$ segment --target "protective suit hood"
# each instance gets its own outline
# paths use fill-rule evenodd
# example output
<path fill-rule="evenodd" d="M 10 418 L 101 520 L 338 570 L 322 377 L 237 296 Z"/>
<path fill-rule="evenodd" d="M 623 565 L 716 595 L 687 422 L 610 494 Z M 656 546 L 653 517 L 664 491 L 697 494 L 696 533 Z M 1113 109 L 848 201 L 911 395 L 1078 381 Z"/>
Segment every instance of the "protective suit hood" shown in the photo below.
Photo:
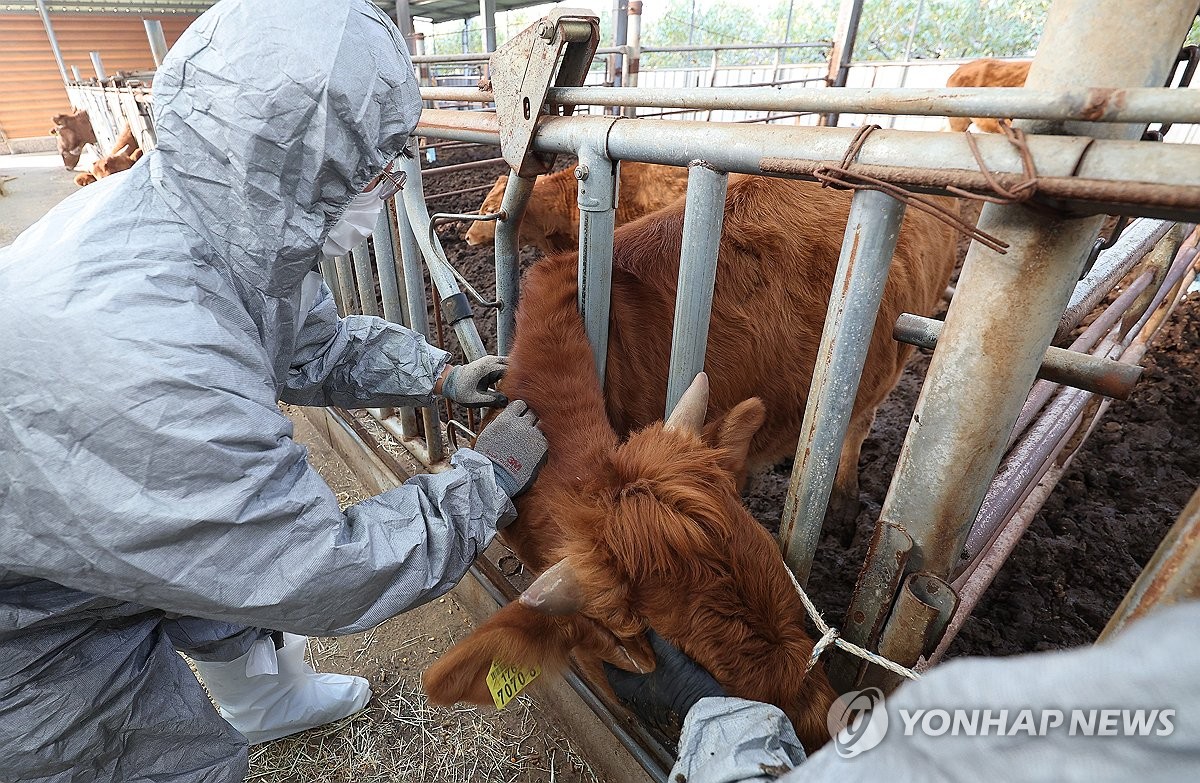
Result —
<path fill-rule="evenodd" d="M 148 158 L 153 186 L 182 221 L 203 237 L 237 282 L 247 309 L 267 334 L 280 327 L 266 298 L 293 299 L 304 276 L 315 267 L 325 236 L 348 203 L 398 154 L 415 126 L 421 107 L 405 45 L 393 24 L 375 6 L 363 0 L 329 0 L 325 2 L 233 2 L 225 0 L 195 21 L 174 45 L 155 76 L 153 91 L 157 147 Z"/>

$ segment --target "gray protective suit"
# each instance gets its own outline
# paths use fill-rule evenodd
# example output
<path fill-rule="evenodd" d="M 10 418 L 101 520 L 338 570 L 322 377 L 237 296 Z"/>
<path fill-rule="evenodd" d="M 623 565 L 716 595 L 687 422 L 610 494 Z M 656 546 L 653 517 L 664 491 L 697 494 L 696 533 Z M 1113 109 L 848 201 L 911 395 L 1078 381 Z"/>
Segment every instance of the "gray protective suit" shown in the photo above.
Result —
<path fill-rule="evenodd" d="M 1067 783 L 1200 781 L 1200 608 L 1200 602 L 1165 609 L 1130 626 L 1110 643 L 1076 650 L 1005 658 L 961 659 L 936 668 L 919 681 L 905 684 L 886 700 L 886 731 L 880 743 L 846 759 L 830 743 L 807 760 L 787 718 L 775 706 L 731 698 L 702 698 L 687 715 L 679 748 L 680 758 L 668 779 L 697 783 L 855 783 L 972 783 L 984 781 Z M 955 709 L 989 711 L 995 721 L 987 736 L 945 726 L 942 717 L 929 717 L 933 735 L 924 732 L 926 711 Z M 1139 724 L 1130 716 L 1132 735 L 1125 735 L 1126 716 L 1117 714 L 1105 729 L 1100 710 L 1143 710 L 1145 719 L 1154 711 L 1173 710 L 1173 715 Z M 1018 731 L 1021 710 L 1030 710 L 1032 723 Z M 1004 736 L 996 736 L 1002 710 L 1006 710 Z M 1062 714 L 1062 724 L 1055 727 L 1054 709 Z M 1079 723 L 1073 723 L 1072 710 L 1079 710 Z"/>
<path fill-rule="evenodd" d="M 451 471 L 418 479 L 341 512 L 333 492 L 309 466 L 276 399 L 302 405 L 385 406 L 427 402 L 448 356 L 405 329 L 369 317 L 338 318 L 327 290 L 319 291 L 310 311 L 299 315 L 301 281 L 316 265 L 323 240 L 346 204 L 401 151 L 422 107 L 411 65 L 396 27 L 366 0 L 224 0 L 195 22 L 172 49 L 154 81 L 157 147 L 129 171 L 100 180 L 61 203 L 0 255 L 0 780 L 241 782 L 246 772 L 245 740 L 219 718 L 175 649 L 209 661 L 235 659 L 267 628 L 312 635 L 358 632 L 443 593 L 457 581 L 514 510 L 485 457 L 459 449 Z"/>

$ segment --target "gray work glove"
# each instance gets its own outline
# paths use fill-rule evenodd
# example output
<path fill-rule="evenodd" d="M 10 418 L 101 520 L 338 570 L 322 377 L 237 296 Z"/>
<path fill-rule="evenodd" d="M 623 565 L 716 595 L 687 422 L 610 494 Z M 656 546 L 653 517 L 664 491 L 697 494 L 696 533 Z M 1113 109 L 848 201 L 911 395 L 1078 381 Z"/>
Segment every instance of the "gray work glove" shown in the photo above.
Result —
<path fill-rule="evenodd" d="M 547 458 L 547 442 L 545 436 L 536 426 L 538 420 L 534 412 L 523 401 L 514 400 L 479 434 L 473 448 L 493 462 L 493 467 L 497 481 L 510 498 L 518 496 L 529 488 Z"/>
<path fill-rule="evenodd" d="M 646 632 L 658 661 L 655 670 L 647 675 L 625 671 L 604 663 L 605 674 L 615 694 L 647 723 L 662 730 L 668 730 L 675 715 L 680 725 L 690 709 L 702 698 L 727 696 L 726 692 L 707 671 L 679 649 L 660 637 L 651 629 Z"/>
<path fill-rule="evenodd" d="M 463 406 L 472 408 L 485 407 L 502 407 L 508 402 L 505 396 L 491 388 L 501 379 L 507 368 L 508 357 L 488 355 L 464 365 L 455 366 L 443 381 L 441 395 Z"/>

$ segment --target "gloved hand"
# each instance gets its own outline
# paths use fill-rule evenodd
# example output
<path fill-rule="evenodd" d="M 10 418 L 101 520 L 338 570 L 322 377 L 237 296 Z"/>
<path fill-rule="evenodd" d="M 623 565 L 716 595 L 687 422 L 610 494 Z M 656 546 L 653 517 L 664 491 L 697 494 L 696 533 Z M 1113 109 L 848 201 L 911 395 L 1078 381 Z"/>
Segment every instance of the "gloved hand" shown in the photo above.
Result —
<path fill-rule="evenodd" d="M 538 420 L 535 414 L 523 401 L 515 400 L 506 407 L 477 437 L 474 449 L 492 461 L 498 483 L 511 498 L 519 495 L 529 488 L 547 457 L 547 442 L 545 436 L 536 426 Z"/>
<path fill-rule="evenodd" d="M 509 402 L 504 395 L 490 388 L 496 384 L 504 374 L 507 368 L 508 357 L 488 355 L 467 364 L 453 367 L 441 385 L 441 395 L 465 407 L 501 407 Z"/>
<path fill-rule="evenodd" d="M 639 674 L 618 669 L 605 662 L 604 669 L 608 680 L 616 695 L 646 722 L 661 729 L 669 725 L 672 714 L 677 715 L 680 724 L 689 711 L 701 698 L 726 696 L 725 691 L 707 671 L 679 649 L 660 637 L 651 629 L 646 632 L 657 659 L 657 667 L 650 674 Z"/>

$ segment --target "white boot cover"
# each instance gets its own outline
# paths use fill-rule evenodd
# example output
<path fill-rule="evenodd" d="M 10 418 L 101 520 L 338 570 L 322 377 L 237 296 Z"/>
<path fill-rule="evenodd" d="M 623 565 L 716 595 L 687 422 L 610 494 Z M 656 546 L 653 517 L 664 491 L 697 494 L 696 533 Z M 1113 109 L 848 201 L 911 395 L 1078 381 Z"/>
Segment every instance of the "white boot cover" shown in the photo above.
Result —
<path fill-rule="evenodd" d="M 250 745 L 260 744 L 342 719 L 363 709 L 372 695 L 368 683 L 364 678 L 335 674 L 317 674 L 305 660 L 307 637 L 284 633 L 284 646 L 277 652 L 277 674 L 265 673 L 247 676 L 247 666 L 251 661 L 254 651 L 228 663 L 194 661 L 197 671 L 218 705 L 221 716 L 246 737 Z"/>

